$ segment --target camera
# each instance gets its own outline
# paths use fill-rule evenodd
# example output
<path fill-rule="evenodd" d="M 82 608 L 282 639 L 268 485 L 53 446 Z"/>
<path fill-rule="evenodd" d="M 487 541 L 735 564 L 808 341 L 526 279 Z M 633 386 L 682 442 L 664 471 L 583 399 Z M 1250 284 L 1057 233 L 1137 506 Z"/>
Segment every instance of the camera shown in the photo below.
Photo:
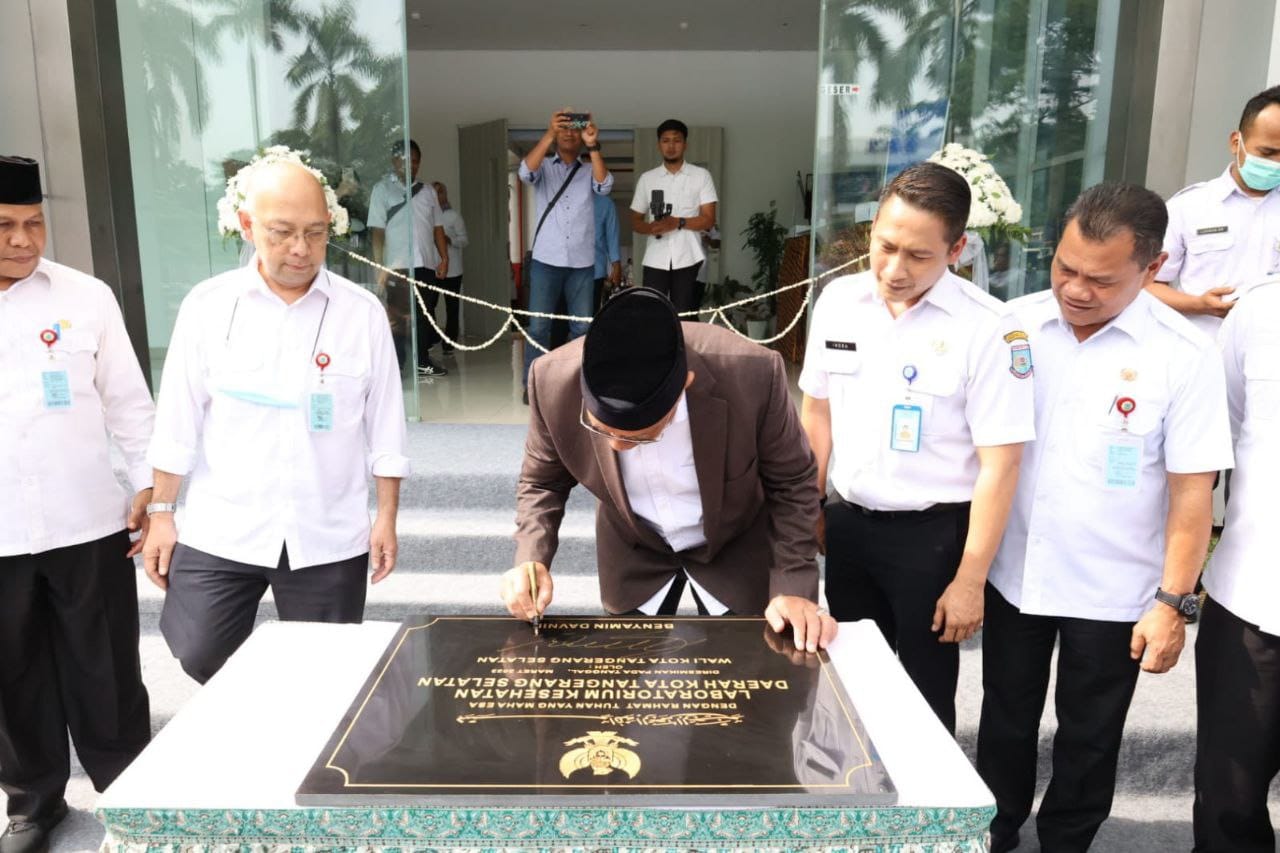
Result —
<path fill-rule="evenodd" d="M 584 129 L 589 125 L 591 118 L 589 113 L 561 113 L 560 116 L 565 120 L 568 127 L 572 129 Z"/>

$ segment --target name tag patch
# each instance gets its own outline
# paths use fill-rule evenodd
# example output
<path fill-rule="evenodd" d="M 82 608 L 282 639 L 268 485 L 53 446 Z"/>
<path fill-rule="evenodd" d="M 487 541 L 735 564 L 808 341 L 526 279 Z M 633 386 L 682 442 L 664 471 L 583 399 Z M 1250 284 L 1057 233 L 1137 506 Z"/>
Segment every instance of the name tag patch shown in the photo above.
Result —
<path fill-rule="evenodd" d="M 1229 227 L 1225 225 L 1220 226 L 1214 226 L 1199 228 L 1196 231 L 1196 235 L 1207 235 L 1223 233 L 1228 233 Z"/>
<path fill-rule="evenodd" d="M 825 344 L 826 348 L 832 350 L 854 352 L 858 351 L 856 342 L 846 341 L 826 340 Z"/>

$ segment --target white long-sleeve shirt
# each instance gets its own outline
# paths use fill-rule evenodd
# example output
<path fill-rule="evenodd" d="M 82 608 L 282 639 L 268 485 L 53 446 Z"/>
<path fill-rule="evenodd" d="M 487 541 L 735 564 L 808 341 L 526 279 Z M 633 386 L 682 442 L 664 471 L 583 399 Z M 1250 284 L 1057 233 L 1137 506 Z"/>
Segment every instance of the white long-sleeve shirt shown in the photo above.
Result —
<path fill-rule="evenodd" d="M 451 207 L 441 213 L 440 223 L 449 241 L 448 250 L 448 274 L 450 278 L 463 276 L 463 249 L 467 246 L 469 241 L 464 221 L 456 208 Z"/>
<path fill-rule="evenodd" d="M 369 550 L 368 476 L 401 478 L 409 474 L 400 380 L 384 308 L 370 292 L 324 269 L 305 295 L 290 306 L 270 291 L 257 269 L 257 260 L 199 284 L 183 301 L 172 337 L 159 394 L 156 429 L 147 457 L 155 469 L 190 477 L 178 540 L 193 548 L 231 560 L 259 566 L 277 566 L 283 543 L 294 569 L 352 558 Z M 328 366 L 321 371 L 315 357 L 328 355 Z"/>
<path fill-rule="evenodd" d="M 40 261 L 33 274 L 0 293 L 0 556 L 33 554 L 99 539 L 125 528 L 129 500 L 112 472 L 109 443 L 112 439 L 123 454 L 134 493 L 151 486 L 151 471 L 144 458 L 153 423 L 154 406 L 126 332 L 119 307 L 107 285 L 97 279 L 46 259 Z M 57 337 L 49 346 L 40 337 L 46 329 Z"/>

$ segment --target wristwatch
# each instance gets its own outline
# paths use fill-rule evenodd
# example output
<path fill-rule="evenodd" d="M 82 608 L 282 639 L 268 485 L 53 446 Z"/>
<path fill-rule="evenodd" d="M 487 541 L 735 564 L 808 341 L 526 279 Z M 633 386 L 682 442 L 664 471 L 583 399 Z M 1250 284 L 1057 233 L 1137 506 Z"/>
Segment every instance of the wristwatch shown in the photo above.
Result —
<path fill-rule="evenodd" d="M 599 143 L 593 145 L 591 144 L 586 145 L 585 147 L 588 152 L 597 152 L 601 150 L 601 147 Z"/>
<path fill-rule="evenodd" d="M 678 229 L 684 229 L 686 225 L 686 219 L 682 217 L 678 219 Z"/>
<path fill-rule="evenodd" d="M 1183 616 L 1187 623 L 1193 623 L 1197 620 L 1200 609 L 1200 596 L 1194 592 L 1182 595 L 1167 592 L 1159 588 L 1155 594 L 1155 599 L 1173 608 Z"/>
<path fill-rule="evenodd" d="M 157 513 L 175 513 L 178 506 L 176 502 L 167 502 L 163 503 L 153 502 L 147 504 L 145 510 L 148 517 Z"/>

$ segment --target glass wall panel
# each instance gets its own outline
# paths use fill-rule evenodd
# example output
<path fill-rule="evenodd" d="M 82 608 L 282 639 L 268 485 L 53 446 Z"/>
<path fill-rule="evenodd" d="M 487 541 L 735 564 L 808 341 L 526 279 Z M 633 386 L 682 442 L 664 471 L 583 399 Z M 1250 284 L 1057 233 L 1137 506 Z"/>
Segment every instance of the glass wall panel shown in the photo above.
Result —
<path fill-rule="evenodd" d="M 1010 187 L 1024 212 L 1021 224 L 1032 229 L 1026 244 L 997 242 L 986 245 L 991 291 L 1004 299 L 1049 287 L 1048 268 L 1063 213 L 1080 190 L 1103 179 L 1120 0 L 823 0 L 814 203 L 814 261 L 817 272 L 864 251 L 879 189 L 905 166 L 924 159 L 950 141 L 983 152 Z"/>
<path fill-rule="evenodd" d="M 392 171 L 391 145 L 407 135 L 406 56 L 403 0 L 215 0 L 118 0 L 119 27 L 145 303 L 154 379 L 158 383 L 177 310 L 184 296 L 197 282 L 247 261 L 252 250 L 238 238 L 219 234 L 216 205 L 227 179 L 264 147 L 281 144 L 310 152 L 311 164 L 322 171 L 349 213 L 351 232 L 330 242 L 328 268 L 371 289 L 381 291 L 374 270 L 348 256 L 348 250 L 370 258 L 372 233 L 366 224 L 371 190 Z M 405 359 L 406 410 L 418 412 L 412 350 Z M 406 243 L 412 245 L 411 217 L 398 217 Z M 408 312 L 409 289 L 402 287 L 403 312 Z"/>

